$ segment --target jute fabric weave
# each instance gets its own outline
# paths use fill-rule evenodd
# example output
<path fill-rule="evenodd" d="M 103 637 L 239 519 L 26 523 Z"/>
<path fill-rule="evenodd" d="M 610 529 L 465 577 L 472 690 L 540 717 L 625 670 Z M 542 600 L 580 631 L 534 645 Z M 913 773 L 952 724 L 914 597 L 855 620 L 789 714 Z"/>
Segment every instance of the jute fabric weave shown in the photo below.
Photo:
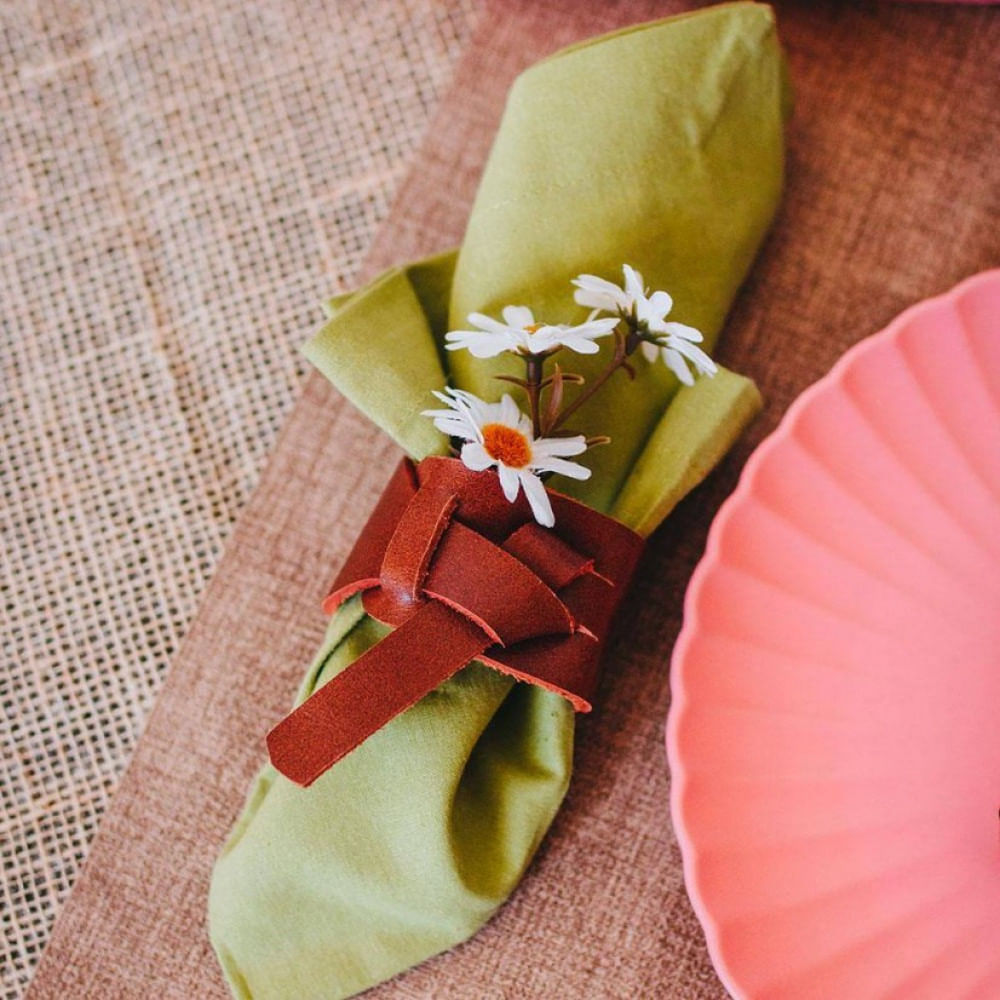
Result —
<path fill-rule="evenodd" d="M 653 538 L 612 652 L 619 669 L 605 679 L 598 710 L 579 727 L 575 775 L 569 798 L 525 881 L 496 919 L 471 942 L 371 992 L 371 997 L 464 1000 L 538 998 L 720 998 L 724 995 L 707 958 L 701 932 L 684 894 L 677 846 L 670 826 L 662 728 L 669 701 L 667 659 L 679 626 L 682 595 L 713 515 L 749 452 L 803 388 L 825 372 L 844 349 L 919 298 L 938 292 L 1000 259 L 1000 189 L 995 145 L 1000 129 L 1000 21 L 995 10 L 914 4 L 779 3 L 778 18 L 799 100 L 789 136 L 789 182 L 782 213 L 729 322 L 720 354 L 721 362 L 755 377 L 769 406 L 740 448 Z M 316 376 L 310 377 L 235 528 L 91 852 L 90 861 L 66 905 L 29 994 L 33 1000 L 118 997 L 221 1000 L 226 995 L 205 937 L 204 909 L 210 866 L 262 756 L 261 733 L 284 712 L 324 624 L 317 605 L 381 488 L 398 453 Z M 510 80 L 527 63 L 577 37 L 686 7 L 682 2 L 538 2 L 494 5 L 479 23 L 448 94 L 367 258 L 365 272 L 457 242 Z M 265 323 L 278 307 L 265 302 L 253 314 Z"/>
<path fill-rule="evenodd" d="M 255 482 L 306 367 L 297 350 L 322 298 L 352 284 L 377 222 L 383 217 L 477 13 L 476 0 L 258 3 L 194 1 L 181 7 L 155 2 L 5 4 L 0 11 L 0 309 L 3 327 L 2 404 L 5 627 L 0 685 L 0 849 L 3 859 L 0 997 L 19 997 L 133 746 L 233 520 Z"/>

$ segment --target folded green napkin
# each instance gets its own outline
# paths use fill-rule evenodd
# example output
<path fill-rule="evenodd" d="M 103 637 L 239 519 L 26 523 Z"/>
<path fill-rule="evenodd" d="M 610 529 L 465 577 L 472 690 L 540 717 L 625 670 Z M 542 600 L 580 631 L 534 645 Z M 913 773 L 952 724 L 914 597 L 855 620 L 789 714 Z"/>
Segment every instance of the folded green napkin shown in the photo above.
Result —
<path fill-rule="evenodd" d="M 668 289 L 676 303 L 671 317 L 700 328 L 710 346 L 775 212 L 782 179 L 783 68 L 770 7 L 735 2 L 631 29 L 566 50 L 526 71 L 514 85 L 459 251 L 388 272 L 364 290 L 329 304 L 330 319 L 304 350 L 322 372 L 415 458 L 446 451 L 447 441 L 420 415 L 446 381 L 494 400 L 505 387 L 490 376 L 517 369 L 509 357 L 486 361 L 443 349 L 443 335 L 473 311 L 495 314 L 506 304 L 528 304 L 548 322 L 580 321 L 585 311 L 572 305 L 570 278 L 588 272 L 618 281 L 623 262 L 639 269 L 651 287 Z M 469 937 L 486 922 L 516 886 L 563 800 L 571 772 L 575 713 L 560 696 L 473 663 L 361 745 L 306 789 L 264 767 L 214 871 L 209 904 L 211 939 L 235 997 L 261 1000 L 347 997 Z M 550 484 L 648 534 L 719 459 L 760 405 L 753 383 L 728 371 L 681 389 L 664 365 L 636 358 L 636 383 L 620 374 L 573 419 L 574 430 L 612 436 L 612 445 L 586 453 L 595 475 L 585 483 L 556 479 Z M 353 598 L 336 612 L 298 695 L 301 701 L 387 633 Z M 607 346 L 598 357 L 573 356 L 573 370 L 593 373 L 607 359 Z"/>

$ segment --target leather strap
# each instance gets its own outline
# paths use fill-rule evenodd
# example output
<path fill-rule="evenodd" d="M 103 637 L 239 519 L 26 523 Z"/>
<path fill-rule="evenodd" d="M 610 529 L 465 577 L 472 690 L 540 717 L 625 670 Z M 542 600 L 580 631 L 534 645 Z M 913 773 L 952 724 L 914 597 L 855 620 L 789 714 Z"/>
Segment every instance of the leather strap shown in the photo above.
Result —
<path fill-rule="evenodd" d="M 598 680 L 600 648 L 642 549 L 642 539 L 621 524 L 550 490 L 557 528 L 545 529 L 533 522 L 525 499 L 508 504 L 493 473 L 474 473 L 455 459 L 427 458 L 418 466 L 402 461 L 323 604 L 329 613 L 350 596 L 362 590 L 365 611 L 395 629 L 307 699 L 267 735 L 272 764 L 293 781 L 306 786 L 398 714 L 407 709 L 473 659 L 567 697 L 578 711 L 589 711 Z"/>

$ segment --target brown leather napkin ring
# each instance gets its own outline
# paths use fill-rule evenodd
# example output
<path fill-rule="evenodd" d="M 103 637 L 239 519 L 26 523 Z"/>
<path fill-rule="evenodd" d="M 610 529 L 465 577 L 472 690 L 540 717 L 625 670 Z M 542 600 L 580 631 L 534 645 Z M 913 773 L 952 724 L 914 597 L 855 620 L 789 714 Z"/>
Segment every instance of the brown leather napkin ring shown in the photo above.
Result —
<path fill-rule="evenodd" d="M 409 459 L 400 463 L 323 604 L 328 613 L 360 590 L 366 613 L 395 629 L 308 698 L 268 733 L 267 746 L 274 767 L 305 787 L 388 722 L 475 659 L 523 681 L 538 684 L 569 699 L 577 711 L 589 711 L 599 677 L 601 647 L 642 550 L 643 539 L 622 524 L 567 497 L 549 491 L 557 526 L 551 530 L 537 525 L 522 494 L 513 505 L 504 498 L 496 474 L 471 471 L 456 459 L 432 457 L 415 466 Z"/>

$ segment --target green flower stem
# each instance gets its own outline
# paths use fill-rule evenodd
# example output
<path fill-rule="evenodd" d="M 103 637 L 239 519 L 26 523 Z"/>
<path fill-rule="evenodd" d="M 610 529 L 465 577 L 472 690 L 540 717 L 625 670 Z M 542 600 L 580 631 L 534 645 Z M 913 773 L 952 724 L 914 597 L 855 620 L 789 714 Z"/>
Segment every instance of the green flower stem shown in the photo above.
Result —
<path fill-rule="evenodd" d="M 590 386 L 580 392 L 576 397 L 555 419 L 547 429 L 549 433 L 556 430 L 585 403 L 596 394 L 618 369 L 624 368 L 630 377 L 634 377 L 634 371 L 628 361 L 629 356 L 635 351 L 641 341 L 641 336 L 631 320 L 625 318 L 628 325 L 628 334 L 623 334 L 619 328 L 615 328 L 615 351 L 611 362 L 595 379 Z"/>
<path fill-rule="evenodd" d="M 525 389 L 529 403 L 533 435 L 536 439 L 541 433 L 540 398 L 543 374 L 543 357 L 536 355 L 526 355 L 526 382 Z"/>

